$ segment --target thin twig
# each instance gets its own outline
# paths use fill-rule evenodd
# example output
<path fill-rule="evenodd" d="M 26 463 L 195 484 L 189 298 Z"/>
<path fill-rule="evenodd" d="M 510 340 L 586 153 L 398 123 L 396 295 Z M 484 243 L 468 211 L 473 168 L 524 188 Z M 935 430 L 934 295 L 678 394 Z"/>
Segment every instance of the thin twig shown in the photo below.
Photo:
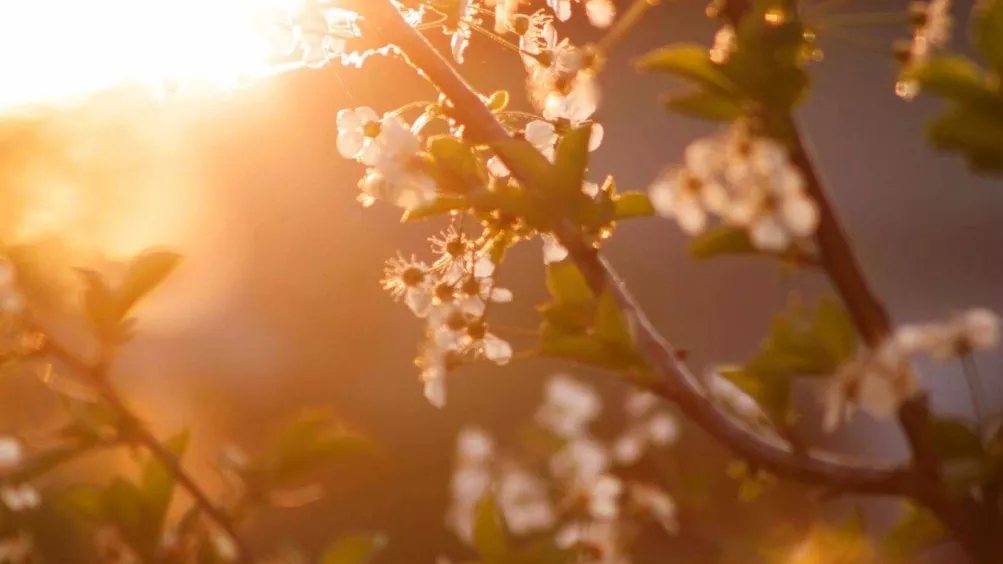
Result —
<path fill-rule="evenodd" d="M 131 435 L 124 438 L 134 441 L 149 450 L 152 456 L 162 464 L 166 470 L 189 495 L 207 516 L 230 537 L 237 551 L 236 561 L 243 564 L 252 564 L 251 553 L 236 531 L 236 527 L 224 509 L 214 504 L 207 494 L 181 465 L 177 457 L 169 451 L 141 421 L 129 407 L 108 379 L 108 362 L 100 360 L 93 364 L 79 357 L 47 334 L 43 351 L 76 372 L 78 377 L 90 384 L 95 390 L 120 417 L 131 423 Z"/>
<path fill-rule="evenodd" d="M 861 465 L 812 453 L 797 454 L 787 445 L 754 432 L 720 412 L 707 395 L 699 381 L 679 359 L 674 348 L 656 331 L 613 270 L 570 222 L 562 222 L 554 232 L 597 296 L 608 289 L 615 293 L 627 318 L 631 320 L 636 330 L 638 344 L 656 377 L 651 389 L 664 398 L 677 404 L 682 412 L 739 456 L 776 475 L 801 482 L 837 488 L 847 492 L 892 495 L 913 495 L 915 488 L 914 473 L 904 468 Z M 408 25 L 389 1 L 371 3 L 371 8 L 375 22 L 384 39 L 396 45 L 406 58 L 449 98 L 455 111 L 455 116 L 478 142 L 490 144 L 517 143 L 446 60 L 419 34 Z M 552 165 L 536 151 L 524 153 L 525 160 L 502 157 L 515 178 L 531 189 L 541 189 L 534 173 Z"/>

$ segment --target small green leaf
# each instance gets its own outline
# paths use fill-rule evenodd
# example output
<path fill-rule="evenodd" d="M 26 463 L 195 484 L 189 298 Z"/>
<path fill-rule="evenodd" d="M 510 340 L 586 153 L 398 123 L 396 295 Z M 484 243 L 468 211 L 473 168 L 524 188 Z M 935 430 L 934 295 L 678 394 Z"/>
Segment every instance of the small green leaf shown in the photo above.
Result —
<path fill-rule="evenodd" d="M 982 54 L 997 71 L 1003 73 L 1003 0 L 984 0 L 977 4 L 975 15 L 976 19 L 975 38 L 976 46 Z"/>
<path fill-rule="evenodd" d="M 148 524 L 150 530 L 146 532 L 155 539 L 161 536 L 175 487 L 175 476 L 158 460 L 152 457 L 144 467 L 141 475 L 140 486 L 150 520 Z M 189 431 L 185 430 L 167 440 L 164 444 L 165 449 L 179 461 L 185 451 L 190 439 Z"/>
<path fill-rule="evenodd" d="M 690 255 L 698 259 L 706 259 L 723 255 L 753 254 L 758 252 L 749 239 L 747 230 L 733 227 L 722 226 L 711 229 L 692 240 L 689 246 Z"/>
<path fill-rule="evenodd" d="M 116 315 L 119 320 L 125 317 L 136 304 L 140 300 L 161 284 L 179 265 L 182 257 L 178 254 L 170 251 L 149 251 L 141 254 L 132 260 L 115 295 L 116 309 Z"/>
<path fill-rule="evenodd" d="M 58 494 L 56 503 L 71 513 L 83 519 L 96 523 L 106 520 L 105 509 L 105 490 L 95 484 L 73 484 Z"/>
<path fill-rule="evenodd" d="M 704 88 L 731 95 L 737 91 L 735 86 L 711 59 L 707 48 L 699 45 L 680 44 L 667 46 L 650 52 L 643 56 L 636 64 L 637 69 L 643 72 L 657 72 L 669 74 L 693 83 Z"/>
<path fill-rule="evenodd" d="M 616 296 L 612 291 L 607 288 L 600 297 L 597 305 L 594 324 L 594 333 L 604 344 L 616 347 L 621 347 L 625 350 L 631 350 L 635 348 L 634 340 L 623 314 Z"/>
<path fill-rule="evenodd" d="M 500 90 L 493 93 L 489 98 L 486 105 L 493 113 L 497 113 L 503 111 L 508 107 L 510 99 L 509 93 L 504 90 Z"/>
<path fill-rule="evenodd" d="M 612 348 L 593 336 L 564 333 L 559 330 L 545 328 L 540 340 L 540 355 L 563 359 L 615 371 L 623 371 L 638 367 L 637 360 Z"/>
<path fill-rule="evenodd" d="M 112 335 L 120 319 L 116 298 L 108 284 L 100 273 L 87 269 L 78 269 L 84 280 L 84 306 L 87 317 L 92 329 L 100 336 L 105 337 Z"/>
<path fill-rule="evenodd" d="M 346 431 L 334 422 L 333 414 L 324 409 L 307 409 L 282 428 L 274 444 L 264 458 L 264 470 L 271 487 L 285 486 L 302 479 L 323 464 L 342 459 L 348 456 L 371 452 L 374 446 L 366 438 Z"/>
<path fill-rule="evenodd" d="M 857 343 L 857 333 L 852 320 L 842 305 L 833 299 L 822 299 L 818 304 L 813 322 L 812 332 L 831 353 L 834 359 L 841 362 L 851 359 L 855 354 Z"/>
<path fill-rule="evenodd" d="M 487 181 L 487 174 L 481 162 L 467 144 L 451 135 L 444 134 L 432 137 L 428 140 L 427 149 L 434 159 L 435 167 L 435 174 L 440 189 L 453 194 L 466 194 L 485 185 Z"/>
<path fill-rule="evenodd" d="M 591 303 L 595 300 L 595 296 L 584 277 L 573 262 L 566 260 L 546 266 L 546 285 L 555 302 L 559 304 L 586 304 Z"/>
<path fill-rule="evenodd" d="M 474 545 L 480 556 L 488 563 L 502 562 L 509 552 L 508 541 L 508 534 L 503 521 L 497 509 L 495 501 L 491 495 L 484 495 L 479 501 L 476 508 L 473 535 Z"/>
<path fill-rule="evenodd" d="M 149 516 L 146 510 L 141 492 L 132 484 L 120 478 L 112 482 L 104 492 L 104 515 L 116 526 L 122 534 L 123 538 L 131 547 L 142 555 L 152 554 L 155 548 L 155 544 L 151 544 L 150 539 L 144 530 L 149 522 Z"/>
<path fill-rule="evenodd" d="M 960 419 L 945 417 L 931 418 L 928 436 L 935 452 L 944 460 L 970 458 L 979 458 L 983 456 L 982 443 L 977 432 Z"/>
<path fill-rule="evenodd" d="M 691 117 L 717 122 L 731 122 L 743 116 L 745 112 L 740 102 L 731 96 L 713 91 L 698 91 L 687 94 L 667 96 L 662 104 L 670 111 Z"/>
<path fill-rule="evenodd" d="M 970 168 L 977 172 L 990 173 L 1003 173 L 1003 119 L 990 113 L 969 106 L 952 108 L 935 118 L 929 125 L 928 133 L 932 143 L 943 150 L 961 153 L 966 160 Z"/>
<path fill-rule="evenodd" d="M 582 188 L 588 167 L 589 155 L 589 143 L 592 131 L 592 124 L 588 123 L 580 127 L 569 130 L 561 137 L 556 150 L 555 165 L 558 183 L 555 187 L 560 194 L 582 196 Z"/>
<path fill-rule="evenodd" d="M 553 165 L 528 142 L 523 139 L 507 139 L 491 142 L 490 147 L 495 154 L 499 156 L 516 178 L 521 181 L 532 180 L 541 184 L 538 186 L 530 186 L 529 188 L 543 190 L 553 183 Z"/>
<path fill-rule="evenodd" d="M 320 561 L 320 564 L 369 564 L 379 552 L 383 550 L 387 544 L 387 539 L 385 535 L 378 533 L 363 533 L 342 537 L 329 545 Z"/>
<path fill-rule="evenodd" d="M 961 56 L 938 56 L 924 63 L 910 68 L 903 74 L 903 79 L 916 81 L 923 91 L 964 104 L 975 104 L 989 108 L 996 107 L 1003 114 L 1003 102 L 989 89 L 987 80 L 980 69 L 971 61 Z"/>
<path fill-rule="evenodd" d="M 448 213 L 453 211 L 462 210 L 469 206 L 466 198 L 449 196 L 439 196 L 436 200 L 431 203 L 421 207 L 406 210 L 401 219 L 402 222 L 408 222 L 426 219 Z"/>
<path fill-rule="evenodd" d="M 647 194 L 640 192 L 626 192 L 628 193 L 616 194 L 612 198 L 614 206 L 614 216 L 616 220 L 621 220 L 642 217 L 646 217 L 654 215 L 654 209 Z"/>
<path fill-rule="evenodd" d="M 945 536 L 945 531 L 935 516 L 926 510 L 910 504 L 906 506 L 906 512 L 884 539 L 884 547 L 886 555 L 896 564 L 908 564 L 915 561 L 916 557 L 924 550 Z"/>

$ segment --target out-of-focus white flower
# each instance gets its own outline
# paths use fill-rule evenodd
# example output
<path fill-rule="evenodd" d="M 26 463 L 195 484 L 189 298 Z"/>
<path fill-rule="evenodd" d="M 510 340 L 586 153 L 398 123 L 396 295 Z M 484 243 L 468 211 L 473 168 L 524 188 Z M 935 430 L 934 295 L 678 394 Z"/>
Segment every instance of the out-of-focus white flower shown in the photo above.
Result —
<path fill-rule="evenodd" d="M 465 427 L 460 432 L 457 438 L 457 452 L 459 459 L 462 463 L 481 464 L 487 463 L 493 456 L 494 452 L 494 440 L 483 429 L 476 427 Z"/>
<path fill-rule="evenodd" d="M 567 258 L 569 253 L 567 249 L 559 243 L 555 236 L 548 234 L 544 234 L 540 236 L 543 244 L 543 260 L 545 264 L 551 264 L 563 261 Z"/>
<path fill-rule="evenodd" d="M 569 480 L 576 487 L 580 489 L 593 484 L 609 469 L 609 455 L 606 448 L 602 444 L 590 437 L 579 437 L 568 442 L 556 453 L 551 457 L 550 464 L 551 471 L 554 476 Z"/>
<path fill-rule="evenodd" d="M 553 11 L 556 17 L 561 21 L 567 21 L 571 16 L 571 0 L 547 0 L 548 5 Z"/>
<path fill-rule="evenodd" d="M 896 50 L 903 67 L 907 69 L 921 65 L 928 61 L 935 50 L 945 46 L 951 39 L 953 24 L 951 13 L 951 0 L 931 0 L 927 2 L 914 2 L 910 7 L 913 23 L 913 34 L 912 39 Z M 919 84 L 913 80 L 901 80 L 896 83 L 895 90 L 900 97 L 909 100 L 914 99 L 919 94 Z"/>
<path fill-rule="evenodd" d="M 668 494 L 658 487 L 646 484 L 633 484 L 630 489 L 631 501 L 637 506 L 650 513 L 662 526 L 667 532 L 674 533 L 678 531 L 677 510 L 675 502 Z"/>
<path fill-rule="evenodd" d="M 615 6 L 611 0 L 586 0 L 586 13 L 589 20 L 592 25 L 599 28 L 607 28 L 612 24 L 616 16 L 616 10 Z"/>
<path fill-rule="evenodd" d="M 629 564 L 631 560 L 625 553 L 621 537 L 620 524 L 618 520 L 601 520 L 592 522 L 572 522 L 561 528 L 555 536 L 554 542 L 558 547 L 568 549 L 577 547 L 586 548 L 590 556 L 583 564 Z"/>
<path fill-rule="evenodd" d="M 510 530 L 516 535 L 520 535 L 548 529 L 555 523 L 556 516 L 544 482 L 536 476 L 524 470 L 516 468 L 504 473 L 499 481 L 497 502 Z"/>
<path fill-rule="evenodd" d="M 666 446 L 675 442 L 679 433 L 678 422 L 667 412 L 656 409 L 659 401 L 653 393 L 631 390 L 625 401 L 625 410 L 631 420 L 626 430 L 618 437 L 613 446 L 613 454 L 617 461 L 624 464 L 633 464 L 641 458 L 649 445 Z"/>
<path fill-rule="evenodd" d="M 15 512 L 37 508 L 41 501 L 40 495 L 36 489 L 28 484 L 22 484 L 14 486 L 5 486 L 0 489 L 0 499 L 7 508 Z"/>
<path fill-rule="evenodd" d="M 985 308 L 977 308 L 954 315 L 944 323 L 932 323 L 903 326 L 895 332 L 895 342 L 907 354 L 924 352 L 939 360 L 947 360 L 967 355 L 974 351 L 990 349 L 998 345 L 1001 337 L 1001 320 L 997 314 Z"/>
<path fill-rule="evenodd" d="M 18 467 L 22 462 L 24 455 L 23 447 L 20 441 L 11 437 L 0 437 L 0 475 Z"/>
<path fill-rule="evenodd" d="M 711 216 L 717 215 L 724 223 L 748 229 L 751 242 L 762 251 L 779 252 L 786 250 L 796 238 L 810 237 L 815 231 L 819 221 L 819 212 L 816 205 L 806 193 L 802 176 L 791 160 L 786 147 L 775 140 L 751 136 L 747 128 L 740 124 L 726 134 L 696 141 L 687 148 L 684 166 L 664 172 L 649 190 L 652 203 L 661 215 L 676 219 L 682 229 L 689 234 L 698 234 L 706 228 Z"/>
<path fill-rule="evenodd" d="M 543 405 L 539 408 L 535 416 L 538 424 L 561 437 L 569 438 L 581 435 L 591 421 L 597 417 L 602 407 L 600 398 L 593 388 L 566 375 L 556 375 L 549 379 L 545 388 Z"/>
<path fill-rule="evenodd" d="M 598 107 L 600 95 L 595 73 L 595 55 L 573 45 L 569 40 L 565 39 L 535 57 L 524 57 L 529 75 L 528 82 L 530 97 L 536 107 L 541 110 L 544 118 L 550 121 L 565 119 L 574 124 L 582 123 L 590 119 Z"/>
<path fill-rule="evenodd" d="M 520 0 L 493 0 L 495 7 L 495 24 L 494 28 L 496 33 L 501 34 L 505 33 L 513 29 L 514 21 L 518 13 Z"/>
<path fill-rule="evenodd" d="M 720 64 L 726 63 L 737 46 L 737 37 L 734 28 L 730 25 L 724 25 L 715 33 L 713 46 L 710 51 L 710 57 L 713 62 Z"/>
<path fill-rule="evenodd" d="M 699 177 L 686 168 L 675 168 L 667 171 L 661 175 L 649 189 L 649 196 L 656 211 L 664 217 L 675 219 L 686 233 L 693 235 L 700 233 L 706 228 L 708 219 L 708 209 L 715 208 L 724 197 L 724 188 L 716 182 Z"/>
<path fill-rule="evenodd" d="M 828 389 L 824 399 L 825 407 L 823 427 L 826 431 L 833 431 L 859 407 L 876 418 L 885 418 L 893 416 L 901 405 L 920 392 L 920 387 L 908 363 L 907 355 L 894 340 L 886 343 L 864 357 L 848 362 L 838 371 Z"/>
<path fill-rule="evenodd" d="M 609 474 L 603 474 L 588 488 L 589 502 L 589 512 L 593 518 L 602 520 L 615 519 L 619 514 L 619 498 L 623 491 L 623 482 L 618 478 Z"/>

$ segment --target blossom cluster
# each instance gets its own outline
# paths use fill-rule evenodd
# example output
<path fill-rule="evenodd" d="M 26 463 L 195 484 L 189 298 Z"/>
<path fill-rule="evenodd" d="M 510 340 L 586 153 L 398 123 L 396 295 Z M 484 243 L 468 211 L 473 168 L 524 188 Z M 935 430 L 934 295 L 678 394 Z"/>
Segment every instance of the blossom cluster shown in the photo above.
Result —
<path fill-rule="evenodd" d="M 9 437 L 0 437 L 0 498 L 6 510 L 15 513 L 30 511 L 37 508 L 42 501 L 37 490 L 29 484 L 10 481 L 14 474 L 24 465 L 24 447 L 19 440 Z M 0 562 L 8 562 L 13 564 L 30 562 L 33 549 L 32 538 L 24 531 L 17 531 L 14 536 L 0 540 Z"/>
<path fill-rule="evenodd" d="M 442 407 L 446 400 L 445 375 L 462 362 L 483 358 L 500 365 L 508 364 L 514 352 L 508 342 L 489 331 L 487 316 L 490 304 L 511 302 L 513 296 L 510 291 L 497 285 L 494 276 L 496 264 L 485 252 L 484 241 L 473 239 L 454 226 L 430 240 L 438 257 L 431 265 L 401 254 L 387 262 L 383 286 L 396 299 L 402 299 L 413 313 L 426 321 L 426 338 L 421 347 L 421 354 L 416 362 L 420 368 L 426 396 L 432 404 Z"/>
<path fill-rule="evenodd" d="M 642 519 L 652 519 L 670 534 L 677 529 L 675 501 L 656 484 L 624 479 L 616 471 L 635 465 L 650 447 L 669 447 L 676 441 L 679 431 L 676 421 L 652 394 L 633 391 L 626 397 L 624 409 L 628 425 L 611 441 L 604 441 L 592 434 L 589 428 L 602 412 L 602 400 L 591 386 L 565 375 L 556 375 L 546 383 L 544 401 L 535 414 L 534 424 L 553 438 L 556 445 L 542 461 L 516 457 L 500 452 L 489 435 L 481 429 L 467 427 L 458 436 L 456 465 L 451 484 L 452 502 L 447 514 L 447 525 L 463 540 L 471 543 L 476 509 L 483 496 L 492 494 L 509 530 L 516 536 L 538 533 L 552 534 L 556 545 L 569 550 L 587 548 L 590 554 L 597 555 L 596 562 L 629 562 L 625 549 L 626 535 L 642 525 Z"/>
<path fill-rule="evenodd" d="M 665 217 L 675 219 L 686 234 L 695 235 L 707 230 L 710 218 L 717 216 L 724 224 L 747 229 L 751 242 L 760 250 L 771 252 L 785 251 L 796 239 L 810 237 L 816 230 L 819 220 L 819 209 L 806 192 L 804 178 L 791 160 L 788 149 L 776 140 L 752 135 L 745 125 L 738 123 L 725 133 L 696 141 L 686 148 L 684 165 L 665 170 L 649 189 L 650 198 L 657 212 Z"/>
<path fill-rule="evenodd" d="M 958 314 L 943 322 L 902 326 L 882 345 L 842 367 L 826 394 L 824 426 L 827 430 L 833 430 L 859 407 L 876 417 L 890 417 L 906 401 L 922 390 L 910 366 L 910 360 L 921 353 L 941 361 L 964 357 L 978 350 L 990 349 L 998 345 L 1001 338 L 1001 319 L 995 312 L 979 308 Z"/>

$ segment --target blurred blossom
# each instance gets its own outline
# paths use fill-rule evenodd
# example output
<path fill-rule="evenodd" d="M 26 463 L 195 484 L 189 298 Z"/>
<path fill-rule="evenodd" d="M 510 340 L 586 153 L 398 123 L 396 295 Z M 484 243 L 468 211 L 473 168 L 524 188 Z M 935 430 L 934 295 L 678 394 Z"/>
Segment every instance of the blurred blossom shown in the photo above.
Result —
<path fill-rule="evenodd" d="M 546 385 L 544 402 L 535 415 L 538 424 L 564 438 L 574 437 L 582 433 L 589 423 L 597 417 L 602 407 L 600 397 L 590 386 L 565 375 L 550 377 Z"/>

